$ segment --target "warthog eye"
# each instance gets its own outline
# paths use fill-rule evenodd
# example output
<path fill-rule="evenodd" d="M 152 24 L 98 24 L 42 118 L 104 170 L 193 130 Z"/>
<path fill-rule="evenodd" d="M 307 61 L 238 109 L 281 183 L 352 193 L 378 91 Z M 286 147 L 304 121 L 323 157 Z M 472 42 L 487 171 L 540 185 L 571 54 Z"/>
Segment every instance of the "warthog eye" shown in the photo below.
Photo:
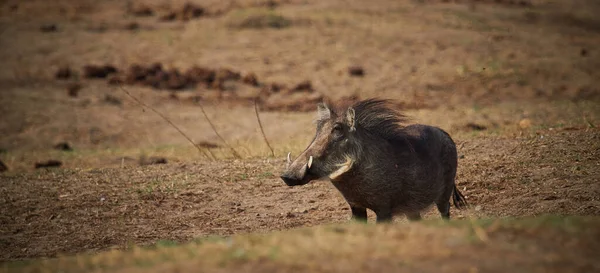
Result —
<path fill-rule="evenodd" d="M 338 140 L 343 137 L 343 129 L 341 125 L 339 124 L 335 124 L 333 128 L 331 133 L 334 140 Z"/>

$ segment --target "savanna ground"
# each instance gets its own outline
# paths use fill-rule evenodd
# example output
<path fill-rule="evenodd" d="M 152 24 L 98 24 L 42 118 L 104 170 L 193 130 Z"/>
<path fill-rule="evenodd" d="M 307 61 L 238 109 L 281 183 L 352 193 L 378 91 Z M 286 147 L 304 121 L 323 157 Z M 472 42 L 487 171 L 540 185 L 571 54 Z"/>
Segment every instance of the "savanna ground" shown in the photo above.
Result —
<path fill-rule="evenodd" d="M 0 159 L 9 169 L 0 174 L 0 259 L 3 271 L 56 272 L 106 271 L 139 272 L 239 272 L 308 271 L 483 272 L 590 272 L 600 270 L 600 133 L 600 50 L 600 4 L 596 1 L 340 1 L 195 1 L 206 10 L 197 18 L 165 20 L 164 10 L 182 8 L 184 1 L 50 1 L 1 1 Z M 287 152 L 300 153 L 314 134 L 314 112 L 260 110 L 261 122 L 275 153 L 273 158 L 260 133 L 251 98 L 274 90 L 231 84 L 217 90 L 200 85 L 172 92 L 138 85 L 123 85 L 127 92 L 167 117 L 196 143 L 204 143 L 201 152 L 151 109 L 142 106 L 117 85 L 81 76 L 85 64 L 110 64 L 122 70 L 133 64 L 146 65 L 157 62 L 168 68 L 186 69 L 195 65 L 253 73 L 261 83 L 275 82 L 290 86 L 309 80 L 318 98 L 379 97 L 395 99 L 414 122 L 432 124 L 449 131 L 459 146 L 458 184 L 472 207 L 466 211 L 451 210 L 455 220 L 444 224 L 432 209 L 421 223 L 410 223 L 400 217 L 391 225 L 364 225 L 349 222 L 350 211 L 340 194 L 327 181 L 317 181 L 302 187 L 290 188 L 278 179 Z M 282 92 L 269 96 L 270 100 L 308 104 L 304 96 Z M 200 105 L 223 138 L 242 158 L 235 158 L 204 117 Z M 34 168 L 36 162 L 60 160 L 60 168 Z M 64 66 L 74 71 L 70 77 L 55 79 L 56 72 Z M 364 76 L 349 76 L 348 66 L 363 67 Z M 54 145 L 67 141 L 72 151 L 56 150 Z M 156 156 L 166 159 L 166 164 L 150 164 Z M 153 11 L 139 17 L 145 7 Z"/>

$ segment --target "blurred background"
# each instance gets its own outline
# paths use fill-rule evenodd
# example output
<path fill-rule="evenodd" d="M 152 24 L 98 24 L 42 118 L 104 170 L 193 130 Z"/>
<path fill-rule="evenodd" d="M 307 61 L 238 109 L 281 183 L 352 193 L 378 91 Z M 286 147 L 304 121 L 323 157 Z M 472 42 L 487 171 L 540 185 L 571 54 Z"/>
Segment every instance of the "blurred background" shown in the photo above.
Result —
<path fill-rule="evenodd" d="M 254 111 L 255 100 L 261 112 L 265 133 L 281 155 L 295 146 L 287 144 L 298 139 L 303 146 L 314 131 L 311 122 L 316 102 L 360 99 L 372 97 L 392 98 L 418 122 L 430 122 L 452 132 L 515 129 L 521 124 L 527 130 L 531 125 L 583 123 L 597 118 L 598 85 L 600 57 L 596 48 L 600 41 L 600 3 L 591 0 L 563 1 L 535 0 L 465 1 L 335 1 L 286 0 L 276 1 L 143 1 L 30 0 L 26 1 L 3 1 L 1 13 L 2 34 L 1 40 L 3 68 L 0 72 L 1 149 L 13 151 L 42 151 L 64 142 L 79 149 L 177 149 L 201 156 L 186 139 L 159 116 L 136 102 L 124 90 L 166 116 L 195 142 L 212 148 L 224 145 L 211 128 L 198 106 L 203 106 L 219 133 L 245 156 L 261 156 L 270 154 L 262 139 Z M 13 165 L 19 166 L 19 159 L 4 158 Z M 219 157 L 232 156 L 224 151 Z M 583 103 L 570 108 L 569 103 Z M 577 109 L 576 114 L 565 108 Z"/>

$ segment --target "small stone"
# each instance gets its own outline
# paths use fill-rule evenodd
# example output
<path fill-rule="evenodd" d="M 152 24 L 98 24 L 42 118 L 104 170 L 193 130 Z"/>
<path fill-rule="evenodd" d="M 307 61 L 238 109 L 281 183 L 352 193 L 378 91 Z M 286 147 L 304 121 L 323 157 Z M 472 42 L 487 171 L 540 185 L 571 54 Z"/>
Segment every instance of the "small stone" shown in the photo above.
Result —
<path fill-rule="evenodd" d="M 55 149 L 63 151 L 71 151 L 73 150 L 71 146 L 66 142 L 60 142 L 55 145 L 54 148 Z"/>
<path fill-rule="evenodd" d="M 56 71 L 55 76 L 55 78 L 58 79 L 66 79 L 70 78 L 73 74 L 71 69 L 67 66 L 62 66 Z"/>
<path fill-rule="evenodd" d="M 242 82 L 249 85 L 254 86 L 259 86 L 259 82 L 258 82 L 256 74 L 255 74 L 251 72 L 246 74 L 242 77 Z"/>
<path fill-rule="evenodd" d="M 362 77 L 366 74 L 365 73 L 364 69 L 360 66 L 351 66 L 348 68 L 348 72 L 350 76 Z"/>
<path fill-rule="evenodd" d="M 40 26 L 40 31 L 43 32 L 47 33 L 48 32 L 56 32 L 58 29 L 56 25 L 57 24 L 47 24 Z"/>
<path fill-rule="evenodd" d="M 136 30 L 140 28 L 140 25 L 136 22 L 129 22 L 131 23 L 127 23 L 124 27 L 125 30 Z"/>
<path fill-rule="evenodd" d="M 104 102 L 114 105 L 121 105 L 122 103 L 122 101 L 118 98 L 112 95 L 108 94 L 106 94 L 104 100 Z"/>
<path fill-rule="evenodd" d="M 42 168 L 59 167 L 62 165 L 62 162 L 57 160 L 47 160 L 49 161 L 41 162 L 36 162 L 34 166 L 37 169 Z"/>
<path fill-rule="evenodd" d="M 129 12 L 135 16 L 151 16 L 155 13 L 154 12 L 151 7 L 141 4 L 135 4 L 130 7 L 129 8 Z"/>
<path fill-rule="evenodd" d="M 526 129 L 530 127 L 531 127 L 531 120 L 527 118 L 520 120 L 519 122 L 519 127 L 522 129 Z"/>
<path fill-rule="evenodd" d="M 167 164 L 167 159 L 163 157 L 153 157 L 155 156 L 147 158 L 143 157 L 140 158 L 140 165 L 148 165 L 163 164 Z"/>
<path fill-rule="evenodd" d="M 303 91 L 310 92 L 314 91 L 311 81 L 306 80 L 299 83 L 294 87 L 290 90 L 295 92 L 298 91 Z"/>
<path fill-rule="evenodd" d="M 468 129 L 476 131 L 482 131 L 487 129 L 487 127 L 486 126 L 474 123 L 467 123 L 465 127 Z"/>
<path fill-rule="evenodd" d="M 83 67 L 83 74 L 85 78 L 105 78 L 109 75 L 115 73 L 119 72 L 118 71 L 114 66 L 110 65 L 106 64 L 108 65 L 100 65 L 102 66 L 94 65 L 87 65 Z"/>
<path fill-rule="evenodd" d="M 0 162 L 0 172 L 4 172 L 8 170 L 8 168 L 1 160 Z"/>
<path fill-rule="evenodd" d="M 70 97 L 77 97 L 81 88 L 82 88 L 81 84 L 77 83 L 71 83 L 67 85 L 67 92 Z"/>

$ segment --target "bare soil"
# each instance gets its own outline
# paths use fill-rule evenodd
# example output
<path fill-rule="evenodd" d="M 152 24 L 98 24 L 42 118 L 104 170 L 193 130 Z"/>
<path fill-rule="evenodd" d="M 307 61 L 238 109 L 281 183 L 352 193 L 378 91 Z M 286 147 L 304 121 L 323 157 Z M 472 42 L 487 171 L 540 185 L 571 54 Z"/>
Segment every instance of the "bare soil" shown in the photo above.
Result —
<path fill-rule="evenodd" d="M 458 184 L 472 207 L 466 211 L 451 210 L 455 219 L 534 217 L 546 214 L 588 216 L 592 219 L 600 214 L 600 50 L 599 4 L 595 1 L 237 1 L 150 1 L 100 1 L 75 0 L 33 1 L 5 1 L 0 4 L 1 51 L 0 90 L 0 161 L 7 168 L 0 173 L 0 262 L 8 262 L 111 250 L 129 250 L 134 245 L 152 245 L 165 240 L 182 243 L 216 235 L 269 234 L 273 231 L 333 224 L 363 235 L 396 233 L 389 227 L 346 226 L 351 212 L 341 196 L 328 181 L 315 181 L 303 187 L 290 188 L 278 179 L 287 152 L 300 153 L 314 134 L 313 110 L 317 101 L 376 97 L 393 98 L 414 122 L 436 125 L 448 131 L 459 145 Z M 390 258 L 404 253 L 420 261 L 449 262 L 467 272 L 461 261 L 487 272 L 503 272 L 509 269 L 501 261 L 546 273 L 550 267 L 535 267 L 523 259 L 522 244 L 536 248 L 530 254 L 541 264 L 554 254 L 565 258 L 553 264 L 577 273 L 598 269 L 586 251 L 580 263 L 575 256 L 544 251 L 567 244 L 571 233 L 511 228 L 498 233 L 486 226 L 493 244 L 458 247 L 454 254 L 430 252 L 414 257 L 402 251 L 373 256 L 341 251 L 337 253 L 366 271 L 420 268 L 424 272 L 439 272 L 437 267 L 418 262 L 404 268 Z M 424 242 L 437 233 L 464 235 L 451 227 L 423 227 L 400 218 L 393 225 L 409 229 L 416 242 Z M 186 72 L 196 66 L 216 71 L 232 71 L 239 76 L 189 86 Z M 282 263 L 258 259 L 248 263 L 236 260 L 220 271 L 275 271 Z M 148 67 L 161 63 L 161 80 L 154 86 L 145 70 L 143 80 L 126 82 L 132 66 Z M 316 259 L 312 268 L 285 262 L 288 270 L 344 271 L 349 268 L 325 264 L 332 253 Z M 597 233 L 586 232 L 574 236 L 573 248 L 597 250 Z M 275 152 L 273 157 L 263 140 L 254 111 L 254 101 L 258 101 L 263 129 Z M 326 232 L 307 241 L 299 253 L 312 247 L 330 252 L 318 239 L 334 236 Z M 200 146 L 200 151 L 157 113 L 161 113 Z M 189 271 L 196 265 L 182 260 L 180 271 Z M 104 77 L 85 77 L 92 66 L 101 69 L 93 72 Z M 440 217 L 433 209 L 426 216 L 427 220 Z M 300 232 L 280 242 L 294 243 Z M 343 243 L 343 237 L 327 242 L 337 246 Z M 59 162 L 54 168 L 37 164 Z M 487 263 L 481 257 L 500 257 Z M 216 134 L 205 116 L 209 118 L 221 137 Z M 598 227 L 596 219 L 585 226 Z"/>

